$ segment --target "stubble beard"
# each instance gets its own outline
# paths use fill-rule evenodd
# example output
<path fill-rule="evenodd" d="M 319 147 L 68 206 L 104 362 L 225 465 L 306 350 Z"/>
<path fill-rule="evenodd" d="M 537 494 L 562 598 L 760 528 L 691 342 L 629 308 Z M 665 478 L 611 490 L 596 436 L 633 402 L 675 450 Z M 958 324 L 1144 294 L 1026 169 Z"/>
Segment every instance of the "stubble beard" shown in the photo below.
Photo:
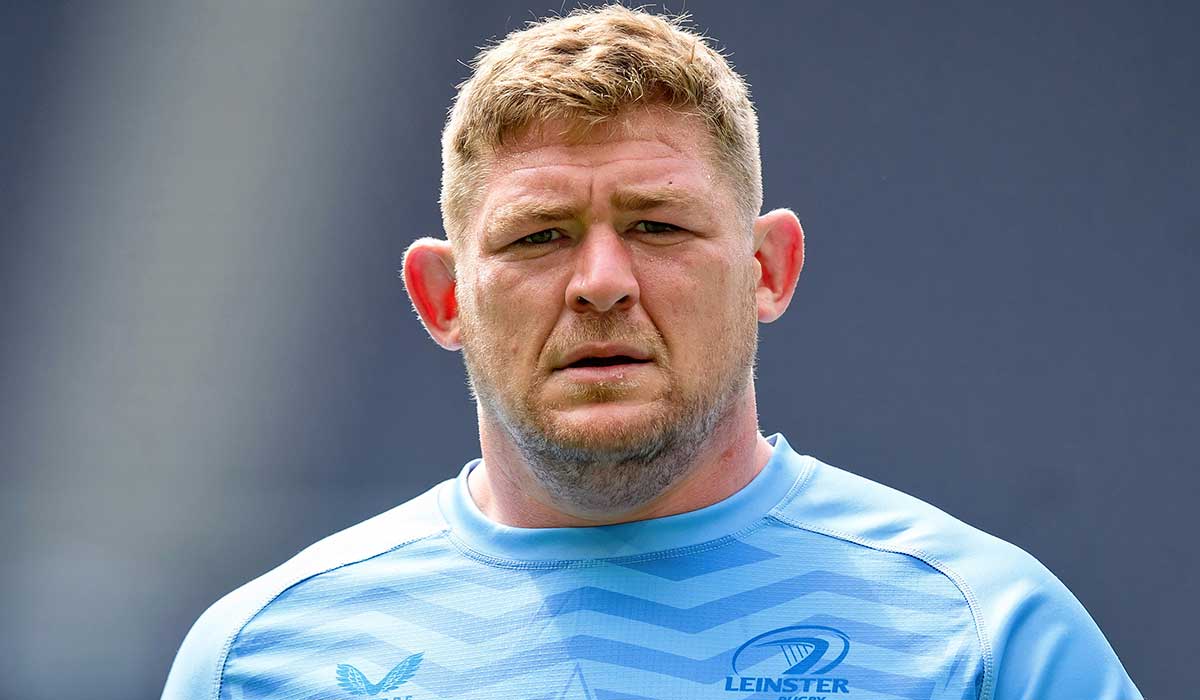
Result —
<path fill-rule="evenodd" d="M 578 515 L 607 515 L 631 512 L 649 503 L 685 476 L 716 430 L 738 407 L 739 399 L 751 384 L 757 344 L 757 322 L 752 317 L 739 328 L 729 328 L 724 337 L 734 339 L 711 363 L 715 381 L 684 391 L 666 358 L 660 358 L 659 369 L 670 379 L 662 410 L 636 424 L 607 429 L 601 439 L 586 428 L 556 420 L 553 412 L 537 402 L 537 385 L 521 395 L 509 397 L 497 388 L 500 369 L 488 361 L 486 354 L 491 344 L 477 333 L 478 329 L 464 318 L 463 355 L 472 392 L 482 415 L 504 430 L 550 498 L 561 508 Z M 578 397 L 593 401 L 613 400 L 624 391 L 620 384 L 580 387 Z M 595 340 L 622 336 L 618 333 L 604 333 L 618 323 L 609 318 L 598 323 L 608 329 L 580 330 L 577 335 Z"/>

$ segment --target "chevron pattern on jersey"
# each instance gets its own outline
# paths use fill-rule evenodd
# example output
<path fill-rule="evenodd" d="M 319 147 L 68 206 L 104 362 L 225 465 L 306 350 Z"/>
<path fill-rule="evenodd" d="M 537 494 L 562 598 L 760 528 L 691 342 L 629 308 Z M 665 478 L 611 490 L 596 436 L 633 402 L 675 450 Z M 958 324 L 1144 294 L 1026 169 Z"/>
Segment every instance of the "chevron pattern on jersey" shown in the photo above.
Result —
<path fill-rule="evenodd" d="M 654 558 L 628 561 L 619 565 L 638 571 L 673 581 L 682 581 L 731 568 L 752 564 L 776 557 L 772 553 L 756 548 L 740 541 L 735 541 L 715 551 L 709 556 L 704 557 L 672 558 Z"/>
<path fill-rule="evenodd" d="M 283 592 L 247 624 L 235 638 L 225 663 L 221 699 L 353 700 L 338 684 L 338 665 L 352 666 L 373 684 L 410 655 L 424 653 L 420 667 L 403 685 L 376 697 L 482 699 L 587 698 L 609 700 L 688 698 L 722 699 L 824 697 L 828 700 L 960 700 L 974 696 L 982 665 L 973 618 L 959 591 L 945 576 L 911 557 L 879 551 L 774 522 L 722 545 L 606 561 L 531 568 L 495 566 L 466 556 L 445 538 L 433 538 L 304 580 Z M 811 657 L 819 662 L 803 674 L 787 674 Z M 797 686 L 796 692 L 782 692 L 786 680 Z"/>

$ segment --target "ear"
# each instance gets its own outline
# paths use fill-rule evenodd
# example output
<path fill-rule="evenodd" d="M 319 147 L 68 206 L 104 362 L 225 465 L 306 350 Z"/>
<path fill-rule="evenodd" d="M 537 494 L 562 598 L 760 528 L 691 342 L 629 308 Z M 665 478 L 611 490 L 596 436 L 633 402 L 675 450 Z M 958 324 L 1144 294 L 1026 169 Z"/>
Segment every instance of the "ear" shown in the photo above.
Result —
<path fill-rule="evenodd" d="M 799 220 L 793 212 L 787 209 L 777 209 L 759 217 L 754 224 L 755 259 L 759 266 L 760 272 L 756 295 L 759 321 L 765 323 L 772 322 L 781 316 L 790 304 L 804 262 L 804 235 Z"/>
<path fill-rule="evenodd" d="M 406 290 L 422 323 L 434 341 L 447 350 L 461 349 L 458 309 L 455 296 L 456 282 L 454 257 L 451 245 L 448 241 L 425 237 L 419 239 L 409 246 L 405 254 L 402 273 Z"/>

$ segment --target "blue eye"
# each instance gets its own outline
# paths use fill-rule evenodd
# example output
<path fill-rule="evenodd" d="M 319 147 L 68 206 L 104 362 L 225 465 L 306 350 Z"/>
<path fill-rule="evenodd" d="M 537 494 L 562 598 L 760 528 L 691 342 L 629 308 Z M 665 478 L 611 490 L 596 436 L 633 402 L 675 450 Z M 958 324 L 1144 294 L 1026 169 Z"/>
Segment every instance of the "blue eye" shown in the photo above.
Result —
<path fill-rule="evenodd" d="M 556 229 L 548 229 L 531 234 L 520 239 L 518 243 L 533 245 L 544 244 L 561 238 L 562 234 Z"/>
<path fill-rule="evenodd" d="M 638 222 L 634 228 L 639 232 L 655 234 L 656 233 L 665 233 L 679 231 L 680 228 L 671 224 L 660 222 L 643 220 Z"/>

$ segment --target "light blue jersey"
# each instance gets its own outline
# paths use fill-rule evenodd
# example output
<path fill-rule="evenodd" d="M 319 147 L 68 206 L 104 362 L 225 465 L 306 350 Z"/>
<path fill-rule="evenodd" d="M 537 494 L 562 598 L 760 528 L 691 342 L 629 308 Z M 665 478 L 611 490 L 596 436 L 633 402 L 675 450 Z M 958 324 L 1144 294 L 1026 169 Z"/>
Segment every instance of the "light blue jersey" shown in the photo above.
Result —
<path fill-rule="evenodd" d="M 163 700 L 436 700 L 819 700 L 1137 700 L 1141 697 L 1088 613 L 1056 578 L 1024 551 L 961 523 L 924 502 L 792 451 L 782 436 L 774 435 L 772 459 L 742 491 L 708 508 L 665 518 L 596 528 L 518 529 L 492 523 L 478 510 L 467 491 L 466 476 L 479 462 L 418 498 L 311 546 L 278 568 L 221 599 L 202 616 L 185 640 L 168 678 Z"/>

